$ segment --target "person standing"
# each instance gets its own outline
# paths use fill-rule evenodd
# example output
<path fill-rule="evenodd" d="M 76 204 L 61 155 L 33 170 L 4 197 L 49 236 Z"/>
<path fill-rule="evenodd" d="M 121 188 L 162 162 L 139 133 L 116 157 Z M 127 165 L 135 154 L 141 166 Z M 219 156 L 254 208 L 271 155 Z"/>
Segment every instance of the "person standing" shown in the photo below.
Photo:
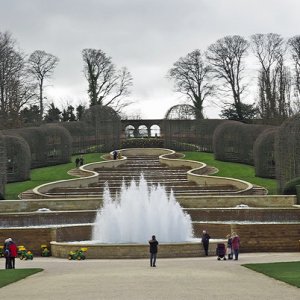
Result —
<path fill-rule="evenodd" d="M 15 269 L 15 258 L 17 257 L 18 253 L 16 244 L 15 244 L 11 238 L 10 239 L 9 245 L 10 257 L 10 265 L 12 269 Z"/>
<path fill-rule="evenodd" d="M 240 239 L 238 235 L 234 232 L 232 234 L 232 246 L 235 258 L 234 259 L 234 260 L 238 260 L 239 253 L 240 243 Z"/>
<path fill-rule="evenodd" d="M 13 268 L 11 266 L 10 253 L 9 246 L 11 239 L 9 238 L 4 241 L 3 251 L 5 259 L 5 269 L 9 269 Z"/>
<path fill-rule="evenodd" d="M 231 260 L 233 257 L 232 240 L 232 238 L 230 234 L 229 234 L 226 236 L 227 240 L 227 250 L 228 260 Z"/>
<path fill-rule="evenodd" d="M 79 167 L 80 160 L 78 156 L 75 160 L 75 161 L 76 168 L 80 168 Z"/>
<path fill-rule="evenodd" d="M 159 244 L 157 240 L 156 239 L 155 235 L 153 235 L 151 240 L 149 240 L 150 250 L 149 248 L 150 252 L 150 267 L 156 267 L 156 261 L 158 249 L 158 244 Z"/>
<path fill-rule="evenodd" d="M 208 252 L 209 244 L 210 236 L 207 232 L 206 230 L 203 230 L 202 238 L 202 242 L 204 250 L 206 256 L 208 256 Z"/>
<path fill-rule="evenodd" d="M 81 155 L 79 159 L 79 165 L 82 166 L 83 166 L 84 163 L 84 159 L 82 155 Z"/>

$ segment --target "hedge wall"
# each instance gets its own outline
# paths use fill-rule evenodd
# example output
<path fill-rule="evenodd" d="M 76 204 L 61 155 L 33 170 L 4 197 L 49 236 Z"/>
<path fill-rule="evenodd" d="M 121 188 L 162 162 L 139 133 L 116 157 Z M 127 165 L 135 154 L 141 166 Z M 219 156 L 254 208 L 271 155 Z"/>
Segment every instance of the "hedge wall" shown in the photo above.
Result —
<path fill-rule="evenodd" d="M 86 110 L 84 114 L 82 119 L 87 125 L 87 129 L 90 134 L 90 146 L 94 146 L 95 151 L 108 152 L 119 148 L 120 144 L 121 125 L 121 121 L 119 116 L 116 111 L 109 107 L 105 106 L 95 105 Z"/>
<path fill-rule="evenodd" d="M 47 166 L 46 155 L 45 157 L 46 147 L 46 137 L 44 133 L 41 129 L 40 127 L 26 127 L 24 128 L 5 130 L 2 132 L 6 135 L 20 136 L 21 137 L 28 143 L 30 149 L 31 155 L 31 168 L 35 168 L 40 167 Z"/>
<path fill-rule="evenodd" d="M 22 137 L 18 136 L 13 136 L 5 135 L 5 143 L 7 159 L 7 182 L 12 182 L 29 180 L 30 176 L 31 158 L 31 154 L 30 149 L 28 144 Z"/>
<path fill-rule="evenodd" d="M 70 134 L 67 129 L 56 124 L 48 123 L 50 124 L 42 125 L 40 128 L 43 132 L 46 139 L 46 146 L 44 154 L 46 161 L 47 165 L 54 165 L 58 164 L 67 163 L 71 161 L 72 149 L 72 138 Z"/>
<path fill-rule="evenodd" d="M 285 121 L 280 127 L 277 135 L 275 139 L 275 147 L 276 169 L 276 178 L 278 179 L 280 192 L 282 192 L 284 187 L 287 182 L 297 177 L 300 177 L 300 114 L 299 114 Z"/>
<path fill-rule="evenodd" d="M 252 165 L 254 164 L 253 153 L 253 149 L 254 143 L 259 134 L 265 130 L 272 127 L 265 125 L 259 125 L 245 124 L 240 122 L 234 121 L 226 121 L 218 126 L 214 132 L 213 141 L 213 146 L 214 154 L 216 159 L 226 161 L 243 163 Z"/>
<path fill-rule="evenodd" d="M 88 152 L 89 147 L 93 145 L 92 141 L 94 141 L 95 137 L 94 138 L 93 132 L 90 131 L 86 122 L 79 121 L 76 121 L 72 122 L 65 122 L 57 123 L 57 125 L 61 126 L 68 130 L 72 138 L 72 154 L 80 154 Z"/>
<path fill-rule="evenodd" d="M 5 142 L 4 137 L 0 131 L 0 200 L 3 200 L 4 198 L 5 193 L 6 175 L 6 161 L 7 163 L 6 153 Z"/>
<path fill-rule="evenodd" d="M 253 147 L 254 155 L 254 160 L 255 172 L 256 176 L 268 178 L 276 178 L 275 165 L 276 165 L 275 158 L 275 137 L 278 132 L 279 128 L 273 128 L 267 129 L 259 135 L 254 144 L 254 149 Z"/>

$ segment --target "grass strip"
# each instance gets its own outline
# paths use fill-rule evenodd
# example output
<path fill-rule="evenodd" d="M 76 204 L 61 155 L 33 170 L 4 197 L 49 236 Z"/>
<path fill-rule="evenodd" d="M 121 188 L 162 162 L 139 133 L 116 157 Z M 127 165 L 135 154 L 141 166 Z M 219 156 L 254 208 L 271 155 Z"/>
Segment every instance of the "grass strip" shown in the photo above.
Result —
<path fill-rule="evenodd" d="M 39 268 L 29 268 L 27 269 L 8 269 L 0 270 L 0 288 L 20 280 L 37 273 L 43 271 L 43 269 Z"/>
<path fill-rule="evenodd" d="M 59 180 L 69 179 L 74 177 L 69 175 L 67 172 L 75 167 L 75 160 L 78 155 L 73 155 L 70 163 L 52 166 L 39 168 L 31 170 L 31 180 L 20 182 L 10 183 L 5 186 L 5 196 L 6 200 L 14 200 L 18 199 L 18 195 L 23 192 L 34 188 L 42 184 L 51 182 Z M 85 164 L 104 160 L 100 157 L 104 154 L 100 153 L 91 153 L 83 155 Z"/>
<path fill-rule="evenodd" d="M 244 264 L 243 266 L 257 272 L 261 273 L 270 277 L 284 282 L 297 287 L 300 288 L 300 261 L 295 261 L 293 262 L 278 262 L 274 263 L 252 264 Z"/>
<path fill-rule="evenodd" d="M 185 159 L 199 161 L 204 163 L 210 166 L 216 167 L 219 171 L 215 176 L 236 178 L 242 180 L 249 182 L 255 185 L 261 186 L 265 188 L 269 191 L 269 194 L 273 195 L 277 194 L 277 181 L 274 179 L 263 178 L 255 176 L 255 168 L 249 165 L 238 163 L 225 162 L 221 161 L 215 160 L 213 153 L 199 152 L 183 152 L 185 155 Z"/>

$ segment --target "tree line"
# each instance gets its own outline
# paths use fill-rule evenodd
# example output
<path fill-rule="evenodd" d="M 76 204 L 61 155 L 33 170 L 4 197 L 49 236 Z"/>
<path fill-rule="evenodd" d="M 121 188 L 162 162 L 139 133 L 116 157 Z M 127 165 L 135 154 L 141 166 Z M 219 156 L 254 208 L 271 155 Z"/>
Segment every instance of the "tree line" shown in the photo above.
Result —
<path fill-rule="evenodd" d="M 205 101 L 213 101 L 217 96 L 227 100 L 223 102 L 222 118 L 244 121 L 255 118 L 269 119 L 278 118 L 284 119 L 300 111 L 300 36 L 298 35 L 286 40 L 281 35 L 273 33 L 267 34 L 254 34 L 248 40 L 241 36 L 237 35 L 223 37 L 212 44 L 204 51 L 197 49 L 178 59 L 167 74 L 174 81 L 175 91 L 186 95 L 188 100 L 193 104 L 195 118 L 203 118 L 203 109 Z M 257 92 L 252 93 L 252 104 L 248 104 L 245 100 L 249 87 L 249 64 L 253 62 L 253 58 L 257 64 Z"/>
<path fill-rule="evenodd" d="M 197 49 L 178 59 L 168 71 L 166 76 L 174 82 L 174 91 L 185 95 L 193 110 L 194 117 L 198 119 L 204 118 L 203 110 L 206 103 L 213 102 L 219 98 L 223 99 L 223 109 L 220 116 L 224 118 L 243 121 L 255 118 L 271 119 L 276 118 L 286 118 L 299 111 L 300 107 L 300 36 L 295 36 L 289 39 L 285 39 L 279 34 L 270 33 L 266 34 L 254 34 L 248 40 L 239 35 L 225 36 L 209 46 L 205 51 Z M 47 82 L 52 76 L 59 62 L 59 58 L 43 50 L 36 50 L 28 56 L 19 49 L 15 40 L 9 32 L 0 33 L 0 126 L 4 128 L 25 126 L 24 124 L 37 124 L 43 122 L 73 121 L 80 120 L 86 108 L 82 103 L 76 107 L 67 104 L 62 111 L 50 102 L 45 110 L 46 101 L 45 92 Z M 100 49 L 82 49 L 83 70 L 88 86 L 87 92 L 90 106 L 96 105 L 109 106 L 120 113 L 124 107 L 131 104 L 129 97 L 133 81 L 131 74 L 126 67 L 119 68 L 113 63 L 112 58 Z M 249 71 L 254 60 L 257 65 L 256 72 L 257 88 L 255 92 L 251 91 L 252 99 L 250 105 L 246 100 L 249 89 Z"/>
<path fill-rule="evenodd" d="M 68 104 L 61 110 L 53 104 L 54 102 L 47 103 L 45 95 L 45 90 L 47 87 L 47 81 L 52 77 L 60 59 L 56 56 L 43 50 L 36 50 L 28 56 L 20 50 L 15 40 L 9 32 L 0 33 L 0 128 L 14 128 L 21 127 L 27 124 L 36 125 L 42 122 L 75 121 L 80 120 L 86 108 L 85 105 L 80 104 L 76 107 Z M 84 74 L 88 83 L 88 94 L 90 101 L 90 106 L 97 105 L 109 106 L 119 112 L 130 103 L 127 98 L 130 93 L 130 88 L 132 85 L 132 77 L 129 71 L 125 68 L 118 69 L 109 56 L 101 50 L 91 49 L 83 49 L 82 54 L 84 69 Z M 48 104 L 47 109 L 44 107 Z"/>

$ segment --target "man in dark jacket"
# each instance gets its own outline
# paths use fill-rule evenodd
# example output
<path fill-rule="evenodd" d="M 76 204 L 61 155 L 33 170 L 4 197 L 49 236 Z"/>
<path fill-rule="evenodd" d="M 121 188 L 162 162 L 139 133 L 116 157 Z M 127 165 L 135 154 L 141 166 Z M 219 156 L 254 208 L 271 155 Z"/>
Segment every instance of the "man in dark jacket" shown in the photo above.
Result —
<path fill-rule="evenodd" d="M 151 240 L 149 240 L 150 250 L 149 248 L 150 252 L 150 267 L 156 267 L 156 260 L 158 248 L 158 244 L 159 244 L 157 240 L 156 239 L 155 235 L 153 235 Z"/>
<path fill-rule="evenodd" d="M 204 250 L 206 256 L 208 256 L 209 241 L 210 237 L 208 233 L 207 234 L 206 230 L 203 230 L 202 238 L 202 242 Z"/>

